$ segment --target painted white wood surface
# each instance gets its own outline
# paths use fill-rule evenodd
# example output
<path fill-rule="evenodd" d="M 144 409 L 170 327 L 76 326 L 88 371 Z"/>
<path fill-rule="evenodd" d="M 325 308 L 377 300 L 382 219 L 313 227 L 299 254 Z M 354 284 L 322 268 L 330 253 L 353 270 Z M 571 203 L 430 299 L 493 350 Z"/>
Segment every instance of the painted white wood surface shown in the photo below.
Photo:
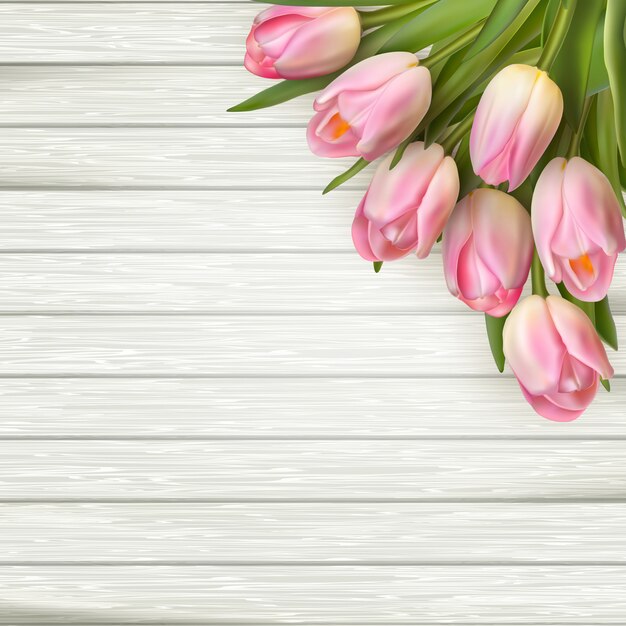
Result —
<path fill-rule="evenodd" d="M 179 624 L 306 624 L 314 616 L 314 624 L 408 624 L 420 626 L 442 624 L 470 624 L 537 624 L 536 617 L 541 615 L 543 624 L 619 624 L 626 612 L 626 601 L 623 591 L 626 584 L 626 571 L 623 567 L 583 566 L 385 567 L 344 566 L 188 567 L 31 567 L 0 567 L 0 624 L 58 623 L 138 623 L 163 624 L 165 620 Z"/>
<path fill-rule="evenodd" d="M 425 262 L 405 258 L 377 275 L 352 250 L 349 225 L 371 171 L 324 198 L 320 191 L 353 160 L 320 160 L 308 154 L 304 133 L 313 97 L 245 115 L 224 110 L 269 83 L 242 71 L 243 39 L 259 4 L 239 2 L 14 2 L 0 3 L 0 268 L 0 624 L 77 624 L 312 625 L 620 624 L 624 622 L 626 478 L 625 357 L 612 356 L 619 377 L 582 420 L 567 425 L 546 422 L 528 410 L 510 373 L 498 377 L 487 349 L 482 318 L 467 311 L 445 291 L 438 252 Z M 612 300 L 624 336 L 624 269 L 619 264 Z"/>
<path fill-rule="evenodd" d="M 21 504 L 0 504 L 0 563 L 89 563 L 220 564 L 334 564 L 357 563 L 382 566 L 403 564 L 426 565 L 435 563 L 457 565 L 509 563 L 530 564 L 593 564 L 599 561 L 626 564 L 626 505 L 622 503 L 470 503 L 375 503 L 217 503 L 143 503 Z"/>

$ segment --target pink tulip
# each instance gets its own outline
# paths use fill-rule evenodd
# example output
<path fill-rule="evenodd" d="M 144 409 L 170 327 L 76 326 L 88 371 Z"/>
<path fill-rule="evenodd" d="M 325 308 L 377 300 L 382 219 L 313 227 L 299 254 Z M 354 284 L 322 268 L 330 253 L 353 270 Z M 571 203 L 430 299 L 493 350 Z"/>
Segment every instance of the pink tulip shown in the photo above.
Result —
<path fill-rule="evenodd" d="M 518 301 L 529 272 L 533 251 L 533 243 L 530 218 L 527 212 L 515 198 L 500 191 L 492 189 L 479 189 L 472 192 L 459 202 L 444 230 L 442 251 L 445 277 L 450 292 L 474 310 L 485 312 L 494 317 L 501 317 L 507 314 Z"/>
<path fill-rule="evenodd" d="M 352 228 L 352 237 L 358 253 L 365 259 L 371 261 L 387 261 L 402 257 L 414 250 L 419 258 L 425 258 L 441 233 L 449 216 L 453 209 L 459 192 L 459 179 L 455 160 L 445 155 L 442 146 L 433 143 L 427 150 L 421 141 L 409 145 L 395 169 L 389 170 L 393 155 L 389 155 L 378 167 L 368 189 L 357 210 Z"/>
<path fill-rule="evenodd" d="M 498 185 L 508 180 L 510 191 L 518 187 L 527 177 L 553 138 L 561 120 L 563 109 L 563 98 L 559 88 L 545 72 L 534 67 L 519 64 L 507 66 L 491 80 L 479 102 L 470 136 L 470 154 L 474 172 L 491 185 Z"/>
<path fill-rule="evenodd" d="M 425 115 L 430 105 L 432 90 L 430 71 L 420 65 L 415 55 L 407 52 L 392 52 L 369 58 L 351 67 L 329 85 L 315 100 L 314 107 L 317 112 L 308 125 L 307 137 L 310 148 L 316 155 L 330 157 L 359 156 L 371 161 L 394 148 L 410 135 Z"/>
<path fill-rule="evenodd" d="M 351 7 L 307 7 L 273 6 L 257 14 L 247 39 L 244 65 L 251 73 L 268 78 L 301 79 L 320 76 L 336 71 L 346 65 L 353 57 L 360 43 L 361 27 L 357 11 Z"/>
<path fill-rule="evenodd" d="M 519 383 L 524 396 L 536 412 L 548 419 L 556 421 L 570 421 L 580 416 L 595 397 L 600 378 L 609 379 L 614 374 L 604 348 L 589 318 L 575 305 L 557 296 L 548 296 L 545 300 L 539 296 L 534 295 L 525 299 L 514 308 L 505 324 L 503 334 L 503 344 L 505 356 Z"/>
<path fill-rule="evenodd" d="M 618 253 L 626 247 L 622 219 L 617 198 L 610 183 L 601 171 L 580 157 L 574 157 L 568 161 L 563 158 L 556 158 L 550 161 L 539 177 L 532 200 L 532 224 L 538 253 L 547 274 L 556 283 L 563 281 L 569 292 L 581 300 L 588 301 L 599 301 L 606 295 L 611 282 Z"/>

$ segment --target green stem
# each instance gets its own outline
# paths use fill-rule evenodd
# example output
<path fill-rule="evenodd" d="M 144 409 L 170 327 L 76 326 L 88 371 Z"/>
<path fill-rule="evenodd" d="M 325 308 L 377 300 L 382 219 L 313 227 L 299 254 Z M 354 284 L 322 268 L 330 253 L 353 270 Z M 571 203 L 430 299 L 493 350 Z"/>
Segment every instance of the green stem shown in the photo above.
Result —
<path fill-rule="evenodd" d="M 580 145 L 591 106 L 592 101 L 595 96 L 588 96 L 585 100 L 579 125 L 575 133 L 572 134 L 569 145 L 567 156 L 568 160 L 575 156 L 579 156 Z"/>
<path fill-rule="evenodd" d="M 430 68 L 436 64 L 464 47 L 473 41 L 481 30 L 484 24 L 485 20 L 481 20 L 471 28 L 456 39 L 433 54 L 429 56 L 419 63 L 425 67 Z"/>
<path fill-rule="evenodd" d="M 534 251 L 531 268 L 531 272 L 532 292 L 534 295 L 538 295 L 545 298 L 549 295 L 545 281 L 545 273 L 536 249 Z"/>
<path fill-rule="evenodd" d="M 450 154 L 456 146 L 471 128 L 474 117 L 474 112 L 473 112 L 453 128 L 451 132 L 442 140 L 441 144 L 446 154 Z"/>
<path fill-rule="evenodd" d="M 359 11 L 359 15 L 361 22 L 362 29 L 365 30 L 383 25 L 402 17 L 412 12 L 428 6 L 435 3 L 437 0 L 418 0 L 417 2 L 413 2 L 391 6 L 372 11 Z"/>
<path fill-rule="evenodd" d="M 549 72 L 552 65 L 561 47 L 569 28 L 576 4 L 576 0 L 569 0 L 566 2 L 562 0 L 542 53 L 537 65 L 539 69 Z"/>

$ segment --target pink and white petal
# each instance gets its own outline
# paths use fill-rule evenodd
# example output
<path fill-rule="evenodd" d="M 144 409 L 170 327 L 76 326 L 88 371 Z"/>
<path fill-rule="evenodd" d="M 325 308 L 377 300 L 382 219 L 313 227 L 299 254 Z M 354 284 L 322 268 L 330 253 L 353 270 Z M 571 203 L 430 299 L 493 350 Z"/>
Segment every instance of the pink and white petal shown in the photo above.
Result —
<path fill-rule="evenodd" d="M 443 232 L 442 247 L 442 256 L 446 283 L 451 294 L 457 296 L 459 295 L 457 277 L 459 257 L 463 248 L 472 234 L 471 207 L 472 197 L 477 192 L 472 192 L 463 198 L 455 207 L 447 223 Z"/>
<path fill-rule="evenodd" d="M 563 276 L 563 282 L 572 295 L 583 301 L 590 302 L 596 302 L 602 300 L 607 294 L 612 281 L 617 254 L 607 256 L 600 250 L 594 254 L 588 255 L 594 268 L 594 276 L 587 286 L 581 285 L 581 281 L 572 269 L 569 263 L 564 264 L 564 269 L 570 271 L 564 271 Z"/>
<path fill-rule="evenodd" d="M 499 304 L 488 310 L 486 312 L 493 317 L 502 317 L 508 314 L 518 302 L 523 290 L 523 286 L 516 289 L 509 289 L 503 299 L 501 299 Z"/>
<path fill-rule="evenodd" d="M 270 19 L 293 14 L 313 19 L 322 15 L 330 9 L 327 7 L 304 7 L 281 5 L 273 5 L 257 14 L 254 20 L 254 24 L 260 24 Z"/>
<path fill-rule="evenodd" d="M 496 190 L 482 189 L 475 200 L 472 215 L 476 252 L 484 263 L 497 278 L 503 287 L 507 289 L 516 288 L 524 284 L 528 276 L 533 252 L 533 242 L 530 216 L 522 205 L 512 196 Z"/>
<path fill-rule="evenodd" d="M 546 303 L 556 329 L 569 354 L 597 372 L 605 379 L 611 378 L 614 372 L 601 341 L 591 321 L 583 311 L 573 304 L 557 296 L 548 296 Z"/>
<path fill-rule="evenodd" d="M 392 261 L 403 257 L 407 255 L 411 252 L 411 248 L 406 249 L 400 248 L 396 246 L 383 236 L 383 234 L 370 221 L 368 233 L 369 241 L 372 250 L 377 258 L 383 261 Z"/>
<path fill-rule="evenodd" d="M 464 246 L 459 257 L 457 273 L 458 288 L 463 297 L 469 300 L 476 300 L 493 295 L 501 288 L 501 284 L 498 278 L 487 268 L 478 255 L 475 248 L 475 241 L 473 235 Z"/>
<path fill-rule="evenodd" d="M 626 240 L 624 234 L 624 226 L 617 198 L 613 189 L 605 175 L 597 168 L 580 157 L 574 157 L 569 161 L 565 171 L 564 188 L 565 198 L 577 224 L 582 231 L 608 254 L 620 252 L 626 248 Z"/>
<path fill-rule="evenodd" d="M 560 157 L 551 160 L 543 170 L 536 184 L 532 199 L 531 221 L 534 239 L 538 254 L 544 268 L 551 279 L 555 280 L 557 275 L 556 264 L 552 250 L 552 241 L 561 221 L 563 214 L 562 185 L 566 160 Z"/>
<path fill-rule="evenodd" d="M 360 43 L 361 35 L 360 21 L 353 7 L 338 7 L 296 29 L 274 66 L 283 78 L 290 79 L 300 79 L 326 75 L 342 68 L 353 58 Z M 349 16 L 346 11 L 354 13 L 353 17 Z"/>
<path fill-rule="evenodd" d="M 265 21 L 256 26 L 254 32 L 254 37 L 257 43 L 263 50 L 266 55 L 277 58 L 282 54 L 288 43 L 297 29 L 309 21 L 309 19 L 295 14 L 288 14 Z"/>
<path fill-rule="evenodd" d="M 335 98 L 343 91 L 362 91 L 376 89 L 398 74 L 418 62 L 416 55 L 406 52 L 391 52 L 370 57 L 349 68 L 333 81 L 317 96 L 316 103 L 321 105 L 330 100 Z"/>
<path fill-rule="evenodd" d="M 520 301 L 508 317 L 503 330 L 503 349 L 508 362 L 515 375 L 532 395 L 542 395 L 556 389 L 559 379 L 565 346 L 554 324 L 545 300 L 539 296 L 533 295 Z"/>
<path fill-rule="evenodd" d="M 418 243 L 416 253 L 419 259 L 427 257 L 436 241 L 446 225 L 455 207 L 459 192 L 460 185 L 457 167 L 455 161 L 448 156 L 443 158 L 432 179 L 420 203 L 417 215 L 418 221 Z M 435 148 L 442 149 L 436 143 L 429 147 L 427 151 Z M 443 150 L 440 151 L 443 157 Z"/>
<path fill-rule="evenodd" d="M 534 84 L 528 105 L 521 118 L 514 135 L 514 141 L 509 152 L 509 191 L 514 190 L 525 180 L 535 166 L 555 135 L 561 120 L 563 111 L 563 100 L 561 92 L 557 85 L 549 78 L 545 72 L 541 72 Z"/>
<path fill-rule="evenodd" d="M 520 382 L 520 387 L 525 398 L 536 413 L 543 417 L 552 421 L 561 422 L 568 422 L 577 419 L 586 410 L 587 406 L 573 410 L 563 408 L 551 401 L 550 396 L 542 395 L 534 395 L 528 392 Z"/>
<path fill-rule="evenodd" d="M 388 151 L 396 147 L 412 133 L 425 115 L 430 105 L 432 94 L 432 89 L 430 73 L 426 68 L 419 66 L 408 70 L 389 81 L 373 107 L 366 121 L 358 148 L 362 156 L 368 160 L 373 160 Z"/>
<path fill-rule="evenodd" d="M 494 77 L 485 90 L 477 108 L 470 136 L 470 154 L 473 167 L 477 174 L 482 171 L 500 155 L 513 135 L 520 119 L 528 104 L 535 78 L 536 69 L 523 65 L 510 65 L 502 70 Z"/>
<path fill-rule="evenodd" d="M 374 253 L 369 242 L 369 223 L 363 214 L 363 206 L 367 193 L 360 203 L 355 214 L 352 226 L 352 238 L 356 249 L 360 256 L 366 260 L 371 261 L 380 261 Z"/>
<path fill-rule="evenodd" d="M 349 130 L 340 138 L 334 141 L 327 141 L 321 135 L 324 126 L 320 127 L 328 113 L 323 111 L 315 114 L 308 124 L 307 131 L 307 140 L 310 150 L 318 156 L 336 158 L 351 156 L 359 156 L 356 148 L 356 144 L 358 140 Z"/>
<path fill-rule="evenodd" d="M 415 212 L 419 207 L 444 156 L 443 149 L 435 144 L 425 151 L 423 142 L 417 142 L 409 145 L 403 157 L 394 169 L 389 169 L 394 154 L 388 155 L 378 166 L 369 188 L 368 199 L 364 211 L 366 216 L 380 228 L 408 212 Z"/>

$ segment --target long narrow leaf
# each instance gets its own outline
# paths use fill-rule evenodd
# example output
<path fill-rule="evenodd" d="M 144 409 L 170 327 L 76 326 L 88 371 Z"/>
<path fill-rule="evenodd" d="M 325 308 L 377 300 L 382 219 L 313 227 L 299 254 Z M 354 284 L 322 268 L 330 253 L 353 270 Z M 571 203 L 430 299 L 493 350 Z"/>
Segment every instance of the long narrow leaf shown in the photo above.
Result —
<path fill-rule="evenodd" d="M 596 27 L 596 35 L 593 41 L 593 49 L 591 52 L 591 63 L 589 67 L 589 79 L 587 82 L 587 95 L 591 96 L 605 89 L 609 86 L 609 76 L 606 70 L 606 65 L 604 62 L 604 14 L 602 14 Z"/>
<path fill-rule="evenodd" d="M 622 164 L 626 166 L 626 28 L 626 0 L 607 0 L 604 36 L 605 56 L 605 61 L 614 102 L 616 133 Z"/>
<path fill-rule="evenodd" d="M 440 0 L 435 4 L 431 6 L 409 22 L 382 47 L 381 52 L 406 50 L 416 52 L 467 27 L 485 18 L 492 10 L 497 0 L 447 0 Z"/>
<path fill-rule="evenodd" d="M 590 319 L 595 326 L 596 321 L 595 314 L 595 303 L 582 301 L 578 299 L 570 293 L 562 282 L 557 284 L 557 287 L 562 297 L 570 302 L 574 304 L 584 312 Z"/>
<path fill-rule="evenodd" d="M 597 25 L 604 8 L 604 0 L 585 0 L 576 4 L 573 16 L 567 33 L 550 71 L 550 77 L 557 83 L 563 94 L 565 119 L 572 129 L 576 130 L 579 126 L 586 94 Z"/>
<path fill-rule="evenodd" d="M 504 325 L 508 316 L 498 318 L 485 314 L 485 319 L 488 338 L 491 351 L 496 365 L 499 371 L 503 372 L 505 364 L 505 356 L 503 350 L 503 338 L 502 336 Z"/>
<path fill-rule="evenodd" d="M 325 194 L 331 191 L 344 183 L 353 177 L 370 164 L 370 162 L 362 158 L 360 158 L 346 171 L 332 180 L 326 187 L 322 193 Z"/>
<path fill-rule="evenodd" d="M 471 191 L 477 188 L 481 182 L 481 178 L 474 173 L 470 158 L 469 147 L 469 132 L 461 142 L 457 151 L 455 158 L 459 175 L 460 187 L 459 198 L 463 198 Z"/>
<path fill-rule="evenodd" d="M 501 34 L 515 19 L 525 6 L 535 7 L 541 0 L 499 0 L 486 21 L 481 31 L 471 47 L 467 52 L 465 59 L 467 61 L 480 52 L 497 39 Z"/>
<path fill-rule="evenodd" d="M 608 296 L 602 300 L 595 303 L 595 325 L 598 333 L 602 340 L 614 350 L 618 350 L 618 339 L 616 327 L 611 311 Z"/>

